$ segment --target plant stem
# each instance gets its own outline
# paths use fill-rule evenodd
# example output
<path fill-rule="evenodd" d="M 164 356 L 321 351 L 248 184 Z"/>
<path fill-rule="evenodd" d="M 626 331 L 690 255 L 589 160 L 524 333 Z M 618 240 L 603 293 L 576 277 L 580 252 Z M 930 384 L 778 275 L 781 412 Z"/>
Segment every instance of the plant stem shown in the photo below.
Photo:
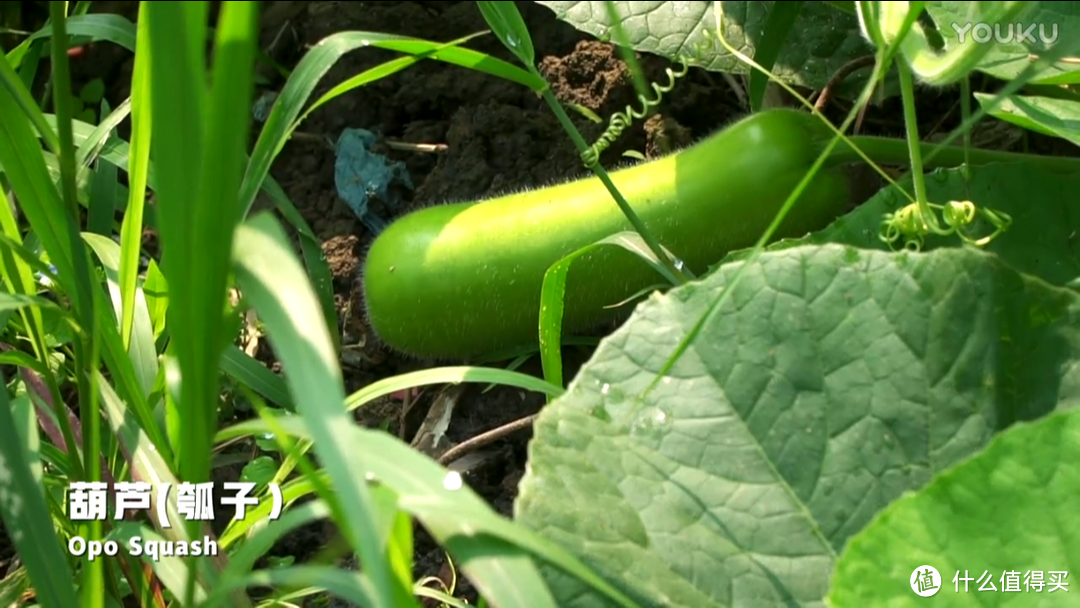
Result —
<path fill-rule="evenodd" d="M 673 278 L 677 279 L 679 283 L 686 283 L 694 278 L 688 269 L 683 269 L 681 264 L 676 265 L 652 234 L 648 231 L 643 223 L 617 188 L 606 171 L 598 163 L 590 168 L 605 186 L 633 227 L 641 236 L 645 243 Z M 549 88 L 545 88 L 542 92 L 542 96 L 574 143 L 579 152 L 583 153 L 588 149 L 588 145 Z M 530 65 L 529 69 L 539 76 L 539 72 Z"/>
<path fill-rule="evenodd" d="M 1059 173 L 1080 173 L 1080 157 L 1058 157 L 1016 152 L 1009 152 L 974 148 L 966 149 L 960 146 L 942 146 L 932 143 L 919 143 L 919 150 L 924 157 L 933 152 L 937 152 L 923 164 L 926 169 L 958 167 L 965 164 L 982 165 L 993 163 L 1016 163 L 1021 162 Z M 847 138 L 875 163 L 886 164 L 909 165 L 910 159 L 908 143 L 902 139 L 886 137 L 858 135 Z M 841 141 L 829 156 L 827 166 L 831 167 L 857 162 L 863 162 L 863 158 L 852 148 Z M 829 141 L 823 137 L 822 147 Z"/>
<path fill-rule="evenodd" d="M 929 206 L 927 197 L 918 128 L 918 122 L 915 105 L 914 92 L 914 83 L 910 68 L 901 60 L 897 65 L 902 97 L 903 112 L 905 121 L 907 141 L 910 161 L 912 168 L 912 178 L 915 191 L 915 196 L 924 229 L 931 229 L 935 232 L 939 232 L 939 226 Z"/>
<path fill-rule="evenodd" d="M 969 76 L 965 76 L 961 81 L 961 107 L 962 123 L 967 124 L 970 120 L 971 115 L 970 108 L 971 93 L 970 88 L 970 80 Z M 971 129 L 966 129 L 963 134 L 963 146 L 965 150 L 965 160 L 964 171 L 965 181 L 970 181 L 972 175 L 971 170 L 969 152 L 971 148 Z M 973 123 L 972 127 L 976 126 Z"/>

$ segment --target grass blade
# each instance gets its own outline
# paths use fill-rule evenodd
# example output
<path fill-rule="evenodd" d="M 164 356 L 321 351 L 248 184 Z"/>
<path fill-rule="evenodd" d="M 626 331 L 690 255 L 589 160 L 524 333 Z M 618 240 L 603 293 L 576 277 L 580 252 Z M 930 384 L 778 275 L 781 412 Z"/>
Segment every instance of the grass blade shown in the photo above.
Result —
<path fill-rule="evenodd" d="M 131 307 L 132 338 L 124 346 L 130 357 L 131 365 L 144 397 L 149 395 L 158 376 L 158 362 L 152 325 L 145 298 L 141 290 L 137 289 L 130 297 Z M 124 297 L 119 279 L 122 256 L 122 246 L 116 244 L 111 238 L 86 232 L 83 237 L 94 252 L 104 268 L 115 313 L 120 319 Z"/>
<path fill-rule="evenodd" d="M 539 90 L 546 86 L 543 80 L 509 63 L 479 52 L 459 47 L 439 48 L 446 45 L 419 39 L 371 32 L 339 32 L 325 38 L 302 58 L 275 102 L 253 153 L 241 193 L 241 201 L 245 210 L 250 209 L 258 189 L 269 171 L 269 167 L 295 129 L 304 106 L 320 80 L 343 55 L 356 49 L 370 46 L 412 55 L 428 55 L 428 58 L 478 70 L 528 86 L 534 90 Z"/>
<path fill-rule="evenodd" d="M 36 105 L 31 105 L 29 112 L 17 102 L 15 94 L 2 94 L 0 98 L 0 115 L 5 117 L 0 123 L 0 164 L 18 197 L 21 209 L 46 251 L 50 253 L 51 262 L 57 269 L 58 280 L 66 293 L 75 294 L 73 282 L 74 268 L 68 232 L 77 230 L 57 191 L 41 153 L 41 148 L 30 125 L 35 116 L 40 117 L 46 132 L 52 133 Z M 17 76 L 12 72 L 4 59 L 0 57 L 0 81 L 25 93 Z M 59 147 L 58 139 L 53 143 Z"/>
<path fill-rule="evenodd" d="M 29 118 L 49 149 L 55 153 L 59 150 L 59 140 L 56 134 L 44 121 L 44 116 L 21 78 L 15 71 L 5 56 L 0 56 L 0 85 L 6 90 L 5 105 L 8 109 L 2 115 L 15 117 L 19 111 Z"/>
<path fill-rule="evenodd" d="M 199 9 L 191 4 L 187 9 L 176 2 L 142 2 L 140 12 L 147 23 L 151 48 L 152 106 L 170 119 L 153 122 L 159 185 L 157 189 L 164 271 L 171 289 L 168 322 L 171 333 L 170 349 L 175 353 L 183 380 L 181 395 L 184 415 L 181 419 L 181 432 L 186 440 L 175 448 L 181 479 L 194 483 L 208 479 L 209 457 L 204 440 L 211 423 L 205 404 L 216 398 L 215 380 L 207 356 L 207 332 L 216 332 L 221 326 L 220 313 L 224 287 L 211 295 L 205 284 L 201 284 L 191 275 L 209 272 L 214 261 L 203 256 L 195 226 L 201 178 L 206 96 L 204 61 L 194 56 L 196 47 L 201 54 L 205 22 L 197 22 Z M 206 297 L 215 297 L 217 314 L 205 315 Z M 218 226 L 209 236 L 219 236 L 224 227 Z"/>
<path fill-rule="evenodd" d="M 119 45 L 133 52 L 136 47 L 136 28 L 131 21 L 122 16 L 113 14 L 86 14 L 84 15 L 74 15 L 67 19 L 66 29 L 68 34 L 75 36 L 86 37 L 92 42 L 101 41 L 108 41 Z M 46 25 L 30 36 L 7 54 L 8 60 L 13 66 L 18 67 L 26 56 L 34 42 L 53 35 L 53 25 Z"/>
<path fill-rule="evenodd" d="M 604 246 L 618 246 L 637 256 L 649 265 L 672 284 L 677 284 L 677 280 L 652 252 L 639 234 L 631 230 L 617 233 L 586 246 L 564 257 L 554 264 L 545 272 L 541 292 L 541 312 L 539 318 L 539 340 L 542 368 L 547 381 L 557 386 L 563 386 L 561 350 L 563 345 L 562 340 L 562 326 L 565 301 L 564 300 L 567 277 L 572 264 L 579 257 Z M 661 246 L 670 259 L 676 259 L 672 253 Z"/>
<path fill-rule="evenodd" d="M 513 556 L 514 547 L 551 564 L 585 583 L 616 605 L 628 608 L 636 608 L 636 604 L 565 550 L 534 532 L 498 515 L 486 502 L 468 487 L 450 483 L 453 479 L 446 469 L 389 434 L 349 425 L 341 431 L 352 445 L 363 446 L 363 466 L 372 477 L 398 494 L 400 508 L 416 517 L 441 545 L 450 547 L 452 542 L 474 543 L 478 546 L 455 545 L 457 552 L 451 551 L 456 563 L 495 605 L 540 608 L 555 604 L 532 562 L 512 560 L 503 563 L 497 577 L 484 568 L 474 569 L 471 559 L 496 553 L 504 557 Z M 273 426 L 263 419 L 244 424 L 255 433 L 283 431 L 301 440 L 315 440 L 317 447 L 322 445 L 310 428 L 308 419 L 295 416 L 277 418 Z M 516 604 L 514 589 L 500 589 L 508 579 L 519 589 L 542 590 L 529 597 L 526 604 Z M 348 457 L 359 460 L 357 452 L 353 450 Z M 507 543 L 491 543 L 490 536 Z M 501 594 L 505 592 L 507 603 L 500 602 Z"/>
<path fill-rule="evenodd" d="M 377 605 L 374 586 L 366 576 L 357 572 L 346 571 L 336 567 L 318 565 L 320 566 L 293 566 L 285 568 L 252 572 L 240 578 L 230 580 L 222 586 L 221 592 L 249 586 L 262 586 L 282 588 L 315 587 L 325 589 L 335 596 L 343 599 L 356 606 L 372 606 Z M 269 605 L 288 605 L 280 602 Z"/>
<path fill-rule="evenodd" d="M 282 230 L 271 216 L 260 213 L 238 229 L 234 255 L 238 284 L 266 327 L 275 352 L 280 356 L 294 400 L 307 428 L 311 432 L 317 454 L 333 481 L 334 492 L 319 493 L 330 506 L 355 551 L 377 594 L 371 605 L 390 607 L 415 605 L 408 590 L 400 587 L 387 566 L 380 547 L 370 541 L 381 536 L 371 494 L 365 481 L 367 470 L 354 442 L 347 434 L 353 423 L 343 406 L 344 396 L 339 366 L 326 325 L 322 323 L 317 302 Z"/>
<path fill-rule="evenodd" d="M 98 384 L 107 421 L 120 443 L 131 470 L 131 476 L 134 481 L 143 481 L 151 484 L 152 504 L 159 505 L 159 496 L 164 489 L 177 487 L 179 483 L 166 462 L 154 447 L 137 421 L 109 385 L 99 375 Z M 156 530 L 166 539 L 176 541 L 186 540 L 212 532 L 205 523 L 197 534 L 189 534 L 185 527 L 177 524 L 186 520 L 178 511 L 175 499 L 167 501 L 166 522 L 153 518 Z M 189 584 L 195 583 L 194 594 L 205 594 L 207 589 L 216 587 L 219 572 L 227 563 L 223 555 L 211 559 L 195 562 L 201 566 L 195 577 L 189 577 Z M 244 594 L 234 594 L 231 600 L 236 606 L 247 607 L 250 603 Z M 164 527 L 163 523 L 167 523 L 170 527 Z"/>
<path fill-rule="evenodd" d="M 67 566 L 67 558 L 61 551 L 61 543 L 54 530 L 48 506 L 42 493 L 42 488 L 34 477 L 28 457 L 33 459 L 35 453 L 22 439 L 17 429 L 7 391 L 0 391 L 0 511 L 9 537 L 26 568 L 37 594 L 39 603 L 44 606 L 77 606 L 72 572 Z M 6 384 L 6 379 L 0 370 L 0 383 Z"/>
<path fill-rule="evenodd" d="M 258 14 L 257 3 L 226 3 L 221 6 L 215 40 L 209 93 L 206 88 L 205 54 L 208 2 L 143 2 L 142 15 L 148 22 L 152 114 L 169 118 L 153 121 L 161 186 L 157 192 L 160 203 L 163 264 L 170 291 L 168 317 L 171 334 L 170 349 L 175 353 L 182 381 L 175 404 L 167 402 L 168 415 L 179 419 L 178 463 L 182 479 L 189 482 L 209 480 L 211 444 L 220 385 L 218 367 L 226 326 L 223 310 L 234 231 L 241 213 L 236 198 L 243 173 L 248 122 L 235 117 L 249 114 L 252 93 Z M 195 580 L 191 578 L 185 604 L 191 603 Z M 189 521 L 192 535 L 198 524 Z"/>
<path fill-rule="evenodd" d="M 138 27 L 140 33 L 131 86 L 131 121 L 132 125 L 128 174 L 128 202 L 121 229 L 121 256 L 119 268 L 119 285 L 122 307 L 120 317 L 120 332 L 124 347 L 130 349 L 135 310 L 137 282 L 142 244 L 144 206 L 146 191 L 152 127 L 151 116 L 150 65 L 152 49 L 149 41 L 148 20 L 143 20 Z M 156 378 L 156 363 L 153 374 Z"/>
<path fill-rule="evenodd" d="M 754 55 L 755 60 L 766 70 L 771 70 L 789 33 L 794 25 L 805 2 L 801 1 L 776 3 L 770 12 L 764 28 L 762 39 L 757 45 Z M 753 112 L 761 111 L 770 76 L 765 72 L 758 70 L 751 70 L 748 89 L 750 105 Z"/>
<path fill-rule="evenodd" d="M 282 378 L 235 346 L 230 346 L 223 354 L 220 367 L 222 371 L 276 405 L 291 411 L 295 411 L 295 406 L 288 392 L 287 384 Z"/>

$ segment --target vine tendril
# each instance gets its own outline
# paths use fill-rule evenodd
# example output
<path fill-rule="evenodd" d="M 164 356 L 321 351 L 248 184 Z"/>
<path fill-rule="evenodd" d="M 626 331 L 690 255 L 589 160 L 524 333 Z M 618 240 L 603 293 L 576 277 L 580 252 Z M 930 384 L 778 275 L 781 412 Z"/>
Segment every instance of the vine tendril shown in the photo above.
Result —
<path fill-rule="evenodd" d="M 931 212 L 940 211 L 947 228 L 943 229 L 930 224 L 923 216 L 917 203 L 910 204 L 902 208 L 895 213 L 886 214 L 882 222 L 879 237 L 893 249 L 898 241 L 903 240 L 903 248 L 909 251 L 920 252 L 927 236 L 933 234 L 944 236 L 955 234 L 968 244 L 981 247 L 989 243 L 1007 230 L 1012 225 L 1012 217 L 1005 213 L 986 208 L 978 208 L 970 201 L 950 201 L 944 205 L 928 203 Z M 992 234 L 979 238 L 973 237 L 964 230 L 971 225 L 980 213 L 995 229 Z"/>
<path fill-rule="evenodd" d="M 668 83 L 653 82 L 649 84 L 653 94 L 651 98 L 644 94 L 638 94 L 637 99 L 640 108 L 635 108 L 633 103 L 626 105 L 624 111 L 616 113 L 610 117 L 607 128 L 590 147 L 581 153 L 581 159 L 587 168 L 593 168 L 599 161 L 600 155 L 611 146 L 634 121 L 644 119 L 653 108 L 660 104 L 665 94 L 673 90 L 677 81 L 688 74 L 692 62 L 701 57 L 702 53 L 714 47 L 716 43 L 707 34 L 705 39 L 694 45 L 692 55 L 678 55 L 675 60 L 678 64 L 677 69 L 665 68 Z"/>
<path fill-rule="evenodd" d="M 634 120 L 639 120 L 643 118 L 662 101 L 664 95 L 674 89 L 677 80 L 686 75 L 689 70 L 689 64 L 680 58 L 678 69 L 666 68 L 665 70 L 668 80 L 666 85 L 656 82 L 650 84 L 653 94 L 652 98 L 645 95 L 638 95 L 637 100 L 640 105 L 640 109 L 635 108 L 633 104 L 627 104 L 624 111 L 615 114 L 610 117 L 608 127 L 591 146 L 580 155 L 585 166 L 591 168 L 599 162 L 600 155 L 621 136 L 624 130 L 633 124 Z"/>

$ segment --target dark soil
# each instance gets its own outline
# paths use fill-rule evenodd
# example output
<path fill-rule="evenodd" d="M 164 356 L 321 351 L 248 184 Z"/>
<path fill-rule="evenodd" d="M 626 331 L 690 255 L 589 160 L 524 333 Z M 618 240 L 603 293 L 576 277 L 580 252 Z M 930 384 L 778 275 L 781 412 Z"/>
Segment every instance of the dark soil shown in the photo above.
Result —
<path fill-rule="evenodd" d="M 483 74 L 435 62 L 425 62 L 336 99 L 315 112 L 301 127 L 303 133 L 335 139 L 344 128 L 365 128 L 392 142 L 446 145 L 441 153 L 387 150 L 388 157 L 404 162 L 416 187 L 407 208 L 483 197 L 563 180 L 584 173 L 577 152 L 542 99 L 524 88 Z M 382 378 L 424 367 L 424 362 L 407 360 L 381 349 L 365 325 L 357 278 L 371 234 L 337 196 L 334 181 L 334 154 L 314 138 L 293 138 L 274 163 L 272 173 L 321 240 L 334 276 L 345 353 L 342 358 L 348 392 Z M 474 2 L 390 2 L 273 2 L 264 10 L 262 44 L 275 59 L 290 68 L 313 44 L 338 31 L 359 30 L 400 34 L 444 42 L 487 29 Z M 609 44 L 598 42 L 555 19 L 550 11 L 532 2 L 517 2 L 532 34 L 540 68 L 562 102 L 583 105 L 604 119 L 636 100 L 628 70 Z M 650 120 L 632 126 L 602 159 L 610 168 L 625 150 L 639 150 L 651 155 L 698 140 L 745 112 L 723 76 L 694 69 L 668 95 Z M 543 399 L 519 391 L 471 386 L 461 395 L 447 438 L 456 443 L 538 411 Z M 523 430 L 487 448 L 482 462 L 470 468 L 465 479 L 500 512 L 509 516 L 525 463 L 528 432 Z M 110 86 L 107 98 L 114 107 L 126 97 L 132 64 L 128 52 L 98 44 L 76 61 L 79 78 L 103 77 Z M 438 390 L 422 392 L 407 416 L 400 416 L 401 403 L 389 401 L 361 410 L 358 423 L 375 425 L 389 418 L 390 431 L 410 441 Z M 316 96 L 348 78 L 397 55 L 376 49 L 362 49 L 343 57 L 318 86 Z M 320 525 L 288 538 L 272 550 L 274 555 L 309 559 L 337 534 Z M 448 580 L 444 557 L 438 547 L 418 529 L 416 576 L 436 574 Z M 872 112 L 867 122 L 875 132 L 902 133 L 902 116 L 896 104 Z M 925 103 L 929 131 L 953 105 L 954 97 L 928 91 Z M 490 35 L 472 40 L 467 46 L 513 61 L 497 40 Z M 667 61 L 642 54 L 641 61 L 649 81 L 663 81 Z M 604 127 L 570 112 L 584 136 L 592 141 Z M 121 12 L 133 18 L 133 2 L 95 3 L 95 11 Z M 272 352 L 260 356 L 274 368 Z M 0 537 L 0 564 L 6 543 Z M 866 195 L 878 187 L 871 181 Z"/>
<path fill-rule="evenodd" d="M 301 128 L 306 132 L 334 137 L 345 128 L 366 128 L 394 141 L 446 145 L 445 153 L 388 152 L 391 159 L 404 161 L 417 187 L 409 207 L 483 198 L 509 190 L 528 188 L 566 179 L 583 172 L 578 154 L 541 98 L 519 85 L 446 64 L 427 62 L 351 93 L 318 110 Z M 333 176 L 334 153 L 315 144 L 291 143 L 275 162 L 273 173 L 321 239 L 337 283 L 346 343 L 365 345 L 356 356 L 346 360 L 347 389 L 353 391 L 379 378 L 426 366 L 423 362 L 405 360 L 380 349 L 364 324 L 362 303 L 356 279 L 371 235 L 337 196 Z M 636 100 L 629 73 L 610 45 L 588 39 L 571 27 L 555 20 L 548 9 L 523 1 L 519 6 L 530 27 L 541 70 L 563 102 L 583 105 L 605 118 Z M 487 28 L 474 2 L 398 2 L 314 3 L 285 29 L 305 45 L 344 29 L 389 32 L 436 40 L 452 40 Z M 667 125 L 654 120 L 648 133 L 642 124 L 630 129 L 604 159 L 611 164 L 625 149 L 655 150 L 662 135 L 682 146 L 730 119 L 736 109 L 717 77 L 700 72 L 681 81 L 679 91 L 662 109 Z M 456 443 L 538 411 L 543 398 L 511 389 L 496 389 L 482 394 L 483 386 L 471 386 L 461 397 L 447 437 Z M 487 458 L 465 476 L 469 484 L 503 514 L 510 516 L 517 485 L 525 469 L 527 430 L 484 450 Z M 364 423 L 377 424 L 385 415 L 395 420 L 390 429 L 410 441 L 437 391 L 428 391 L 410 411 L 417 413 L 399 424 L 396 402 L 366 413 Z M 389 52 L 362 50 L 345 56 L 326 77 L 320 91 L 395 56 Z M 436 574 L 450 582 L 443 553 L 418 529 L 416 576 Z M 277 550 L 301 558 L 321 543 L 319 532 Z M 495 37 L 487 36 L 469 42 L 469 47 L 513 61 Z M 643 58 L 650 79 L 660 79 L 667 64 L 657 58 Z M 584 136 L 594 140 L 603 127 L 573 115 Z M 290 66 L 294 58 L 287 55 L 280 60 Z M 267 24 L 268 31 L 282 27 L 277 24 Z"/>

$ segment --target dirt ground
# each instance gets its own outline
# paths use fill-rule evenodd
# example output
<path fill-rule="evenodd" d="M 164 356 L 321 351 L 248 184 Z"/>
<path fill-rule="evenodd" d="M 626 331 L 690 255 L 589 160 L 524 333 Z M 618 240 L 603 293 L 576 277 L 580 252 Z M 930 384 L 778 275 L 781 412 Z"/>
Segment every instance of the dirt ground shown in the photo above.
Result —
<path fill-rule="evenodd" d="M 421 206 L 483 198 L 510 190 L 534 187 L 584 174 L 577 152 L 542 99 L 524 87 L 466 69 L 435 62 L 425 62 L 335 99 L 312 114 L 277 158 L 271 171 L 321 241 L 333 274 L 342 335 L 346 390 L 351 392 L 382 378 L 431 365 L 425 362 L 405 359 L 381 349 L 365 327 L 358 275 L 372 235 L 337 195 L 334 179 L 334 152 L 318 140 L 327 136 L 334 142 L 344 128 L 364 128 L 393 143 L 442 144 L 440 152 L 404 151 L 385 146 L 388 158 L 404 162 L 416 188 L 401 212 Z M 395 2 L 271 2 L 263 12 L 261 44 L 277 62 L 291 69 L 309 47 L 335 32 L 354 30 L 392 33 L 445 42 L 487 29 L 474 2 Z M 562 102 L 583 105 L 604 119 L 637 100 L 627 69 L 609 44 L 598 42 L 555 19 L 548 9 L 530 2 L 517 3 L 529 25 L 541 70 Z M 638 150 L 650 155 L 688 144 L 734 118 L 740 110 L 721 76 L 693 69 L 648 121 L 630 127 L 602 158 L 608 166 L 619 161 L 623 150 Z M 459 395 L 447 438 L 454 444 L 539 411 L 543 398 L 516 390 L 470 386 Z M 529 431 L 525 428 L 482 450 L 464 469 L 466 481 L 501 513 L 509 517 L 524 468 Z M 72 61 L 76 84 L 100 77 L 108 84 L 106 98 L 114 106 L 128 96 L 133 62 L 128 51 L 98 43 Z M 403 417 L 401 402 L 386 400 L 358 412 L 358 423 L 373 425 L 389 422 L 389 431 L 411 441 L 440 390 L 423 390 Z M 339 536 L 331 525 L 314 525 L 285 539 L 270 552 L 275 556 L 292 556 L 299 562 L 313 557 Z M 377 49 L 361 49 L 343 57 L 322 80 L 313 97 L 350 77 L 398 55 Z M 444 555 L 421 529 L 417 529 L 416 577 L 435 575 L 451 580 Z M 471 48 L 515 62 L 495 38 L 489 35 L 468 42 Z M 664 81 L 667 62 L 654 56 L 639 57 L 649 81 Z M 96 2 L 92 12 L 114 12 L 135 19 L 135 2 Z M 571 111 L 572 117 L 585 138 L 593 141 L 604 128 Z M 568 378 L 588 353 L 569 353 Z M 272 352 L 263 347 L 260 358 L 277 370 Z M 475 601 L 467 581 L 459 582 L 459 593 Z M 236 479 L 238 467 L 221 472 L 221 479 Z M 520 369 L 539 374 L 539 364 L 534 360 Z"/>
<path fill-rule="evenodd" d="M 442 153 L 386 149 L 390 159 L 404 162 L 416 188 L 406 208 L 486 197 L 509 190 L 534 187 L 583 173 L 576 151 L 543 101 L 523 87 L 466 69 L 427 61 L 348 94 L 320 108 L 300 128 L 306 135 L 337 137 L 344 128 L 366 128 L 390 142 L 445 145 Z M 272 173 L 319 237 L 333 272 L 344 344 L 350 346 L 342 358 L 348 391 L 352 392 L 376 380 L 426 366 L 380 350 L 365 326 L 357 278 L 371 234 L 338 197 L 334 182 L 334 153 L 313 137 L 301 137 L 289 142 L 273 165 Z M 446 42 L 487 28 L 474 2 L 276 2 L 264 12 L 262 44 L 279 63 L 292 68 L 306 49 L 328 35 L 345 30 L 381 31 Z M 541 70 L 563 102 L 583 105 L 604 119 L 636 100 L 629 73 L 611 45 L 595 41 L 556 19 L 548 9 L 531 2 L 517 2 L 532 34 Z M 679 147 L 706 135 L 743 113 L 723 76 L 694 69 L 668 94 L 651 120 L 633 125 L 602 159 L 611 167 L 625 150 L 660 152 L 664 140 Z M 460 395 L 447 438 L 456 443 L 538 411 L 543 399 L 517 391 L 471 386 Z M 526 459 L 527 429 L 487 447 L 464 478 L 502 514 L 509 515 Z M 114 106 L 126 97 L 132 62 L 127 51 L 98 44 L 76 62 L 79 78 L 103 77 L 109 85 L 107 98 Z M 389 430 L 410 441 L 439 390 L 426 390 L 416 399 L 407 416 L 400 416 L 401 403 L 388 401 L 360 411 L 359 422 L 373 425 L 390 420 Z M 366 48 L 343 57 L 320 83 L 316 96 L 349 77 L 396 56 L 392 53 Z M 308 559 L 337 534 L 322 524 L 290 537 L 273 549 L 274 555 Z M 416 575 L 448 574 L 442 552 L 418 529 Z M 867 121 L 879 132 L 902 133 L 900 111 L 886 106 Z M 513 61 L 494 36 L 471 40 L 469 47 Z M 640 59 L 650 81 L 663 81 L 664 60 L 643 54 Z M 95 3 L 95 11 L 120 12 L 134 18 L 134 2 Z M 594 139 L 604 127 L 570 112 L 586 139 Z M 940 109 L 921 114 L 939 122 L 943 102 L 931 94 L 929 105 Z M 272 352 L 264 351 L 261 358 L 274 367 Z M 523 369 L 539 371 L 534 361 Z"/>
<path fill-rule="evenodd" d="M 301 130 L 334 138 L 345 128 L 366 128 L 391 141 L 446 145 L 445 153 L 390 151 L 388 157 L 404 162 L 416 188 L 410 207 L 484 198 L 507 190 L 534 187 L 582 173 L 577 152 L 543 101 L 524 87 L 461 68 L 429 61 L 342 97 L 313 114 Z M 371 234 L 339 199 L 334 186 L 334 154 L 314 142 L 289 144 L 275 163 L 272 172 L 322 240 L 338 289 L 345 343 L 368 345 L 344 361 L 348 390 L 353 391 L 377 379 L 425 366 L 425 362 L 407 361 L 379 349 L 365 327 L 357 278 Z M 452 40 L 487 28 L 474 2 L 316 2 L 289 24 L 266 23 L 266 35 L 300 43 L 285 46 L 279 60 L 291 66 L 302 47 L 344 29 L 388 32 L 441 41 Z M 636 99 L 627 70 L 608 44 L 592 41 L 533 2 L 518 3 L 531 30 L 542 72 L 563 102 L 581 104 L 605 118 Z M 734 109 L 718 77 L 702 73 L 686 79 L 663 108 L 668 128 L 655 118 L 649 135 L 641 125 L 629 131 L 605 158 L 610 161 L 627 149 L 656 149 L 658 136 L 666 135 L 680 145 L 719 126 Z M 543 398 L 507 388 L 482 393 L 483 386 L 470 386 L 459 397 L 447 438 L 455 443 L 537 412 Z M 469 468 L 466 481 L 501 513 L 509 516 L 526 460 L 527 429 L 487 448 L 479 465 Z M 391 417 L 391 430 L 411 440 L 438 391 L 424 392 L 404 421 L 398 422 L 400 403 L 385 403 L 361 415 L 369 425 Z M 319 91 L 395 56 L 378 50 L 361 50 L 344 57 L 324 79 Z M 416 577 L 435 574 L 449 582 L 446 560 L 437 546 L 418 529 Z M 321 543 L 320 534 L 334 531 L 313 530 L 314 538 L 296 538 L 276 551 L 301 558 Z M 469 47 L 513 61 L 493 36 L 472 41 Z M 595 138 L 603 128 L 575 115 L 577 126 L 587 138 Z M 661 78 L 665 62 L 645 58 L 650 79 Z"/>
<path fill-rule="evenodd" d="M 335 137 L 345 128 L 366 128 L 391 141 L 446 145 L 445 153 L 389 151 L 389 158 L 405 162 L 416 189 L 408 208 L 487 197 L 507 190 L 533 187 L 582 173 L 577 152 L 541 99 L 521 86 L 458 67 L 428 61 L 335 100 L 312 115 L 300 129 L 308 133 Z M 334 153 L 314 143 L 295 142 L 285 148 L 272 171 L 322 241 L 337 285 L 345 344 L 363 345 L 355 355 L 344 359 L 347 390 L 354 391 L 379 378 L 426 366 L 424 362 L 406 361 L 379 349 L 365 327 L 357 278 L 371 234 L 339 199 L 334 186 Z M 474 2 L 316 2 L 287 24 L 266 23 L 265 35 L 286 41 L 277 59 L 291 66 L 304 47 L 343 29 L 387 32 L 446 42 L 487 28 Z M 519 5 L 531 30 L 543 71 L 562 101 L 582 104 L 605 117 L 635 100 L 625 67 L 608 45 L 589 40 L 538 5 L 523 1 Z M 470 386 L 460 395 L 447 438 L 456 443 L 538 411 L 543 398 L 504 388 L 482 393 L 483 386 Z M 502 514 L 509 515 L 526 459 L 527 429 L 485 449 L 484 457 L 464 478 Z M 711 131 L 730 113 L 724 91 L 713 84 L 716 78 L 700 73 L 683 85 L 664 114 L 682 126 L 671 130 L 683 145 L 691 134 Z M 384 403 L 361 414 L 364 423 L 377 424 L 385 417 L 394 420 L 390 430 L 410 440 L 439 391 L 425 391 L 401 422 L 398 403 Z M 395 56 L 378 50 L 360 50 L 344 57 L 325 78 L 318 92 Z M 418 529 L 416 577 L 436 574 L 450 581 L 442 552 Z M 319 546 L 329 530 L 312 530 L 313 538 L 295 537 L 275 551 L 301 559 Z M 628 134 L 608 156 L 610 160 L 626 149 L 657 145 L 640 126 Z M 470 42 L 471 48 L 512 60 L 495 38 L 488 36 Z M 584 119 L 575 121 L 586 137 L 595 138 L 602 128 Z M 664 62 L 648 60 L 652 79 L 661 76 Z"/>

